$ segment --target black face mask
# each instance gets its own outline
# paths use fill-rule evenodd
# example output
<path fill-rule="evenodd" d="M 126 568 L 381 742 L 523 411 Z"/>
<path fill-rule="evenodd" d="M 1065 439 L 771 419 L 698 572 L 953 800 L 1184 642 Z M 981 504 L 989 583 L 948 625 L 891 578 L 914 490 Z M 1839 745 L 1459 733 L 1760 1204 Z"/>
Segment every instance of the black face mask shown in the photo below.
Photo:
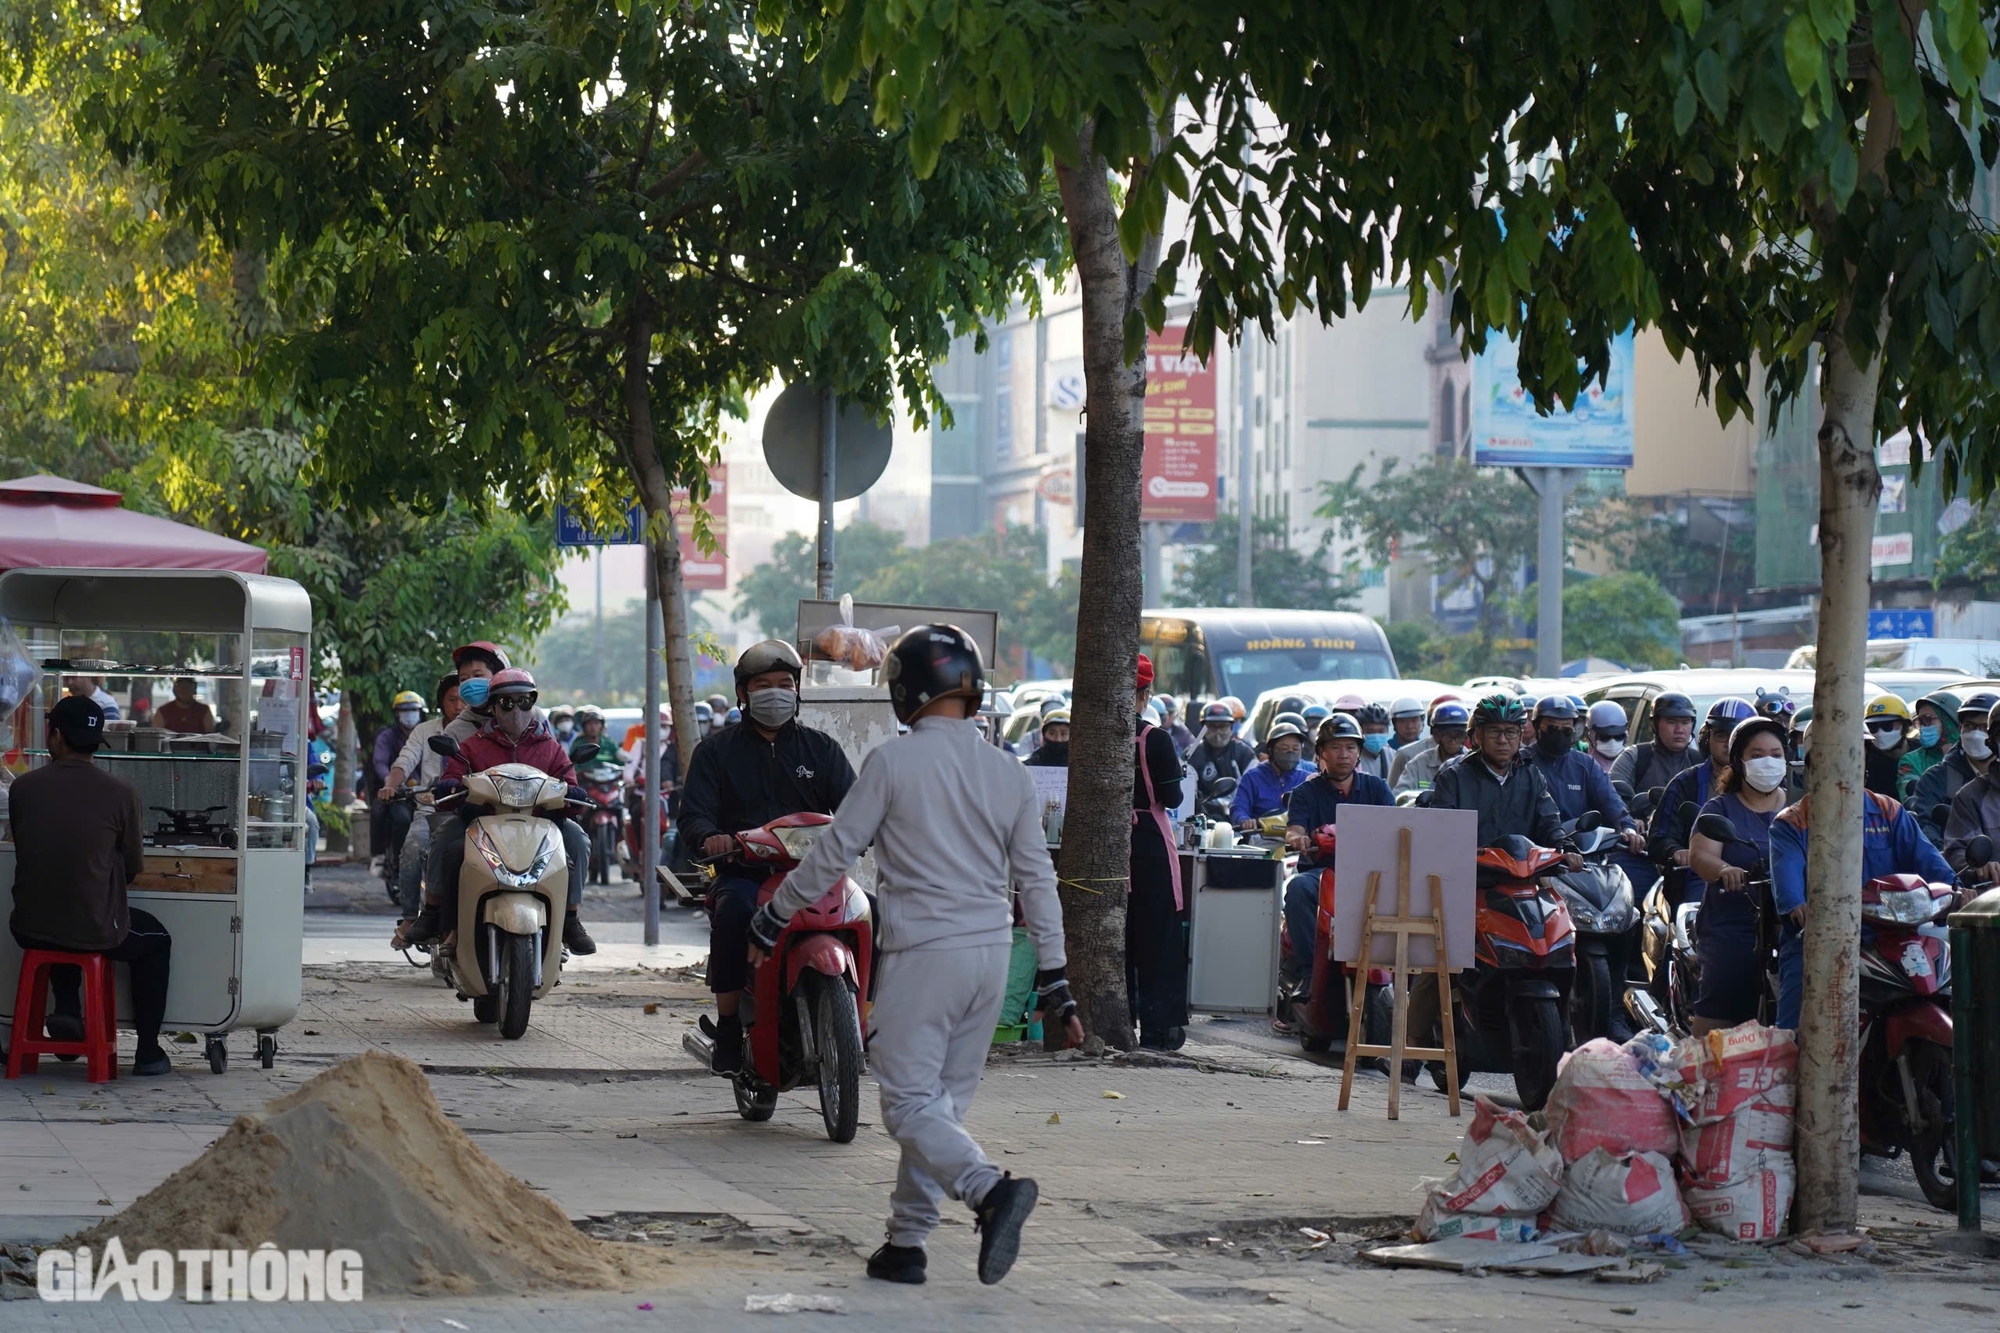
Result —
<path fill-rule="evenodd" d="M 1070 743 L 1066 741 L 1049 741 L 1043 743 L 1035 753 L 1042 763 L 1052 766 L 1067 766 L 1067 756 Z"/>
<path fill-rule="evenodd" d="M 1545 757 L 1557 758 L 1574 748 L 1575 728 L 1570 726 L 1558 726 L 1543 724 L 1537 728 L 1536 746 Z"/>
<path fill-rule="evenodd" d="M 1203 732 L 1203 741 L 1210 748 L 1217 750 L 1225 749 L 1233 738 L 1228 730 L 1208 729 Z"/>

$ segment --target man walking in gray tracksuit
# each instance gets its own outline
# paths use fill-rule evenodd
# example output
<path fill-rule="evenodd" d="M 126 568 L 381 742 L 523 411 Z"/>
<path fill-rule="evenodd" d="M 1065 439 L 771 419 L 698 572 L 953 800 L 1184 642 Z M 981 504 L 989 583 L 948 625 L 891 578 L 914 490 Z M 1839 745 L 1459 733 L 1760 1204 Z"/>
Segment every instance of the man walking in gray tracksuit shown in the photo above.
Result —
<path fill-rule="evenodd" d="M 928 624 L 902 635 L 883 664 L 894 710 L 911 732 L 870 752 L 833 822 L 751 923 L 753 961 L 772 950 L 788 917 L 822 897 L 873 841 L 878 874 L 880 961 L 876 971 L 869 1058 L 881 1090 L 884 1125 L 902 1148 L 886 1243 L 868 1261 L 869 1276 L 910 1284 L 925 1281 L 925 1241 L 940 1219 L 939 1202 L 946 1193 L 971 1205 L 981 1237 L 979 1276 L 988 1285 L 1002 1280 L 1018 1253 L 1021 1228 L 1037 1200 L 1036 1182 L 999 1172 L 962 1125 L 978 1086 L 1003 1001 L 1011 947 L 1012 891 L 1016 888 L 1041 967 L 1036 982 L 1045 1019 L 1063 1023 L 1073 1045 L 1083 1037 L 1066 981 L 1060 906 L 1033 782 L 1020 763 L 982 739 L 970 719 L 982 700 L 983 670 L 977 645 L 957 626 Z"/>

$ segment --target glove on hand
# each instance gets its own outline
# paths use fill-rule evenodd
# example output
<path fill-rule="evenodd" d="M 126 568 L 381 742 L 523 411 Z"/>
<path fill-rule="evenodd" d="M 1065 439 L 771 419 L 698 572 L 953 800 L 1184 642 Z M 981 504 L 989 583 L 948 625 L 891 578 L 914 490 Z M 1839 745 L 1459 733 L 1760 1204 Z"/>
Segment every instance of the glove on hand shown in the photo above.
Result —
<path fill-rule="evenodd" d="M 1052 1021 L 1062 1024 L 1077 1013 L 1078 1007 L 1071 993 L 1062 968 L 1038 971 L 1036 985 L 1045 1022 Z"/>
<path fill-rule="evenodd" d="M 772 910 L 771 904 L 767 903 L 758 908 L 749 925 L 750 936 L 757 946 L 766 952 L 774 951 L 780 934 L 787 923 Z"/>

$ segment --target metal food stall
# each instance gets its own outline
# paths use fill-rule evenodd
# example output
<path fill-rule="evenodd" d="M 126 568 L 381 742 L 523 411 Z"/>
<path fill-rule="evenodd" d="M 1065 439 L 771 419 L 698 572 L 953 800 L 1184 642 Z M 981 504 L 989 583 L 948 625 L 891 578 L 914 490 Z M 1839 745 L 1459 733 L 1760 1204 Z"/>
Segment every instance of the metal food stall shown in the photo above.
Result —
<path fill-rule="evenodd" d="M 157 915 L 173 938 L 165 1028 L 202 1033 L 209 1066 L 218 1074 L 227 1067 L 226 1033 L 255 1029 L 259 1061 L 269 1069 L 277 1049 L 276 1030 L 295 1016 L 301 996 L 307 739 L 311 610 L 306 591 L 290 580 L 226 570 L 38 569 L 0 573 L 0 611 L 41 671 L 35 692 L 16 710 L 5 756 L 6 780 L 48 762 L 45 711 L 66 692 L 109 695 L 121 708 L 95 761 L 137 789 L 146 817 L 144 872 L 128 888 L 132 905 Z M 0 1024 L 11 1023 L 21 953 L 9 932 L 0 929 Z M 11 828 L 0 846 L 0 919 L 12 911 L 15 861 Z M 120 1022 L 130 1025 L 128 986 L 120 967 Z"/>

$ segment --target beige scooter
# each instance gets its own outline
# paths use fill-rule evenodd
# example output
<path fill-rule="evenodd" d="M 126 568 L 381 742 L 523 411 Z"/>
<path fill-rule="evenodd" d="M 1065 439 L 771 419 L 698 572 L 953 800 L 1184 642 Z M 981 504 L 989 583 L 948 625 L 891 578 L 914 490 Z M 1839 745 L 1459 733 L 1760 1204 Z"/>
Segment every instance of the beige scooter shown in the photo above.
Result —
<path fill-rule="evenodd" d="M 559 982 L 563 952 L 559 924 L 567 901 L 569 870 L 558 819 L 568 800 L 567 784 L 529 765 L 509 763 L 466 775 L 462 799 L 456 793 L 437 802 L 440 808 L 461 800 L 493 811 L 468 822 L 455 930 L 433 953 L 432 970 L 463 999 L 471 999 L 476 1020 L 497 1023 L 503 1038 L 518 1039 L 526 1030 L 532 1002 Z M 439 734 L 428 742 L 433 750 L 448 757 L 459 751 L 455 740 Z"/>

